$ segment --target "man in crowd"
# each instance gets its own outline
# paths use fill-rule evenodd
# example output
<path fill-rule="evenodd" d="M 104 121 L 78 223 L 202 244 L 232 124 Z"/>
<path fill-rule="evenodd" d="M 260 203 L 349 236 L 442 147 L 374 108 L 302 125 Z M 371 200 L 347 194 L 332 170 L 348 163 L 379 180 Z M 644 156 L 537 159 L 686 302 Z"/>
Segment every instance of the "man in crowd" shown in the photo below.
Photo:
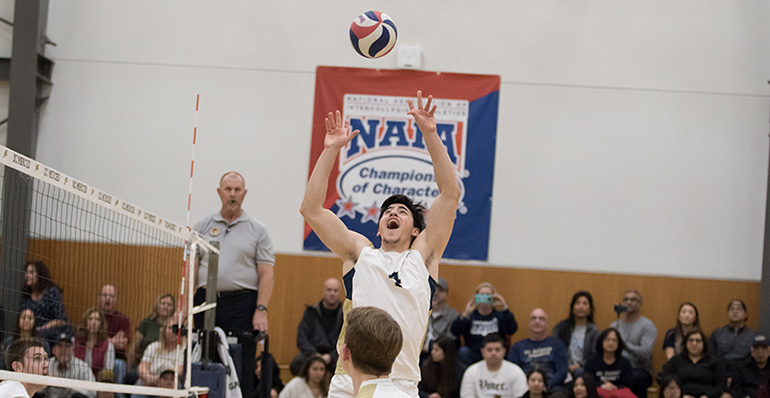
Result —
<path fill-rule="evenodd" d="M 5 363 L 6 369 L 19 373 L 26 373 L 38 375 L 48 375 L 49 362 L 42 343 L 39 339 L 33 339 L 23 338 L 15 341 L 7 347 L 5 354 Z M 0 382 L 0 397 L 7 398 L 29 398 L 46 386 L 7 380 Z"/>
<path fill-rule="evenodd" d="M 548 386 L 552 392 L 563 387 L 564 383 L 569 371 L 568 356 L 566 348 L 562 341 L 555 337 L 547 336 L 549 318 L 544 310 L 537 308 L 532 311 L 529 320 L 529 338 L 519 341 L 512 346 L 508 354 L 507 359 L 521 367 L 525 372 L 529 372 L 537 368 L 545 371 L 549 381 Z"/>
<path fill-rule="evenodd" d="M 206 240 L 219 242 L 220 248 L 218 267 L 216 325 L 227 331 L 248 331 L 257 330 L 266 332 L 268 328 L 267 310 L 273 287 L 273 278 L 274 254 L 271 239 L 265 226 L 244 212 L 242 205 L 247 193 L 244 177 L 236 171 L 229 171 L 222 176 L 217 191 L 222 204 L 221 210 L 196 223 L 194 229 Z M 208 258 L 204 258 L 200 261 L 196 287 L 195 306 L 205 302 Z M 197 328 L 202 327 L 204 317 L 201 313 L 196 315 L 195 324 Z M 246 317 L 242 314 L 254 314 Z"/>
<path fill-rule="evenodd" d="M 729 393 L 735 398 L 742 398 L 744 397 L 757 398 L 759 387 L 767 383 L 770 378 L 770 366 L 768 366 L 768 359 L 770 355 L 770 350 L 768 347 L 768 339 L 763 335 L 757 335 L 754 339 L 750 356 L 733 362 L 729 369 L 733 377 Z"/>
<path fill-rule="evenodd" d="M 449 292 L 449 286 L 447 280 L 440 276 L 437 281 L 436 291 L 433 297 L 431 317 L 430 317 L 421 355 L 422 360 L 430 354 L 432 343 L 442 337 L 456 338 L 451 332 L 450 328 L 455 319 L 459 316 L 459 312 L 448 305 L 447 300 Z"/>
<path fill-rule="evenodd" d="M 528 390 L 526 375 L 519 366 L 511 362 L 504 360 L 505 350 L 503 338 L 496 334 L 490 334 L 484 338 L 481 351 L 483 359 L 467 368 L 462 379 L 460 394 L 460 398 L 519 398 Z"/>
<path fill-rule="evenodd" d="M 646 396 L 646 390 L 652 383 L 652 356 L 653 346 L 657 337 L 657 329 L 651 320 L 641 315 L 642 295 L 636 290 L 627 290 L 623 298 L 623 304 L 627 309 L 624 317 L 610 325 L 618 330 L 625 345 L 622 355 L 631 362 L 632 370 L 629 380 L 629 387 L 636 396 Z"/>
<path fill-rule="evenodd" d="M 746 326 L 748 318 L 746 305 L 741 299 L 734 299 L 728 305 L 728 324 L 715 330 L 711 335 L 709 343 L 709 348 L 711 352 L 721 360 L 729 361 L 744 358 L 748 356 L 756 333 Z"/>
<path fill-rule="evenodd" d="M 335 278 L 330 278 L 325 281 L 323 298 L 320 302 L 306 308 L 302 319 L 298 327 L 297 338 L 297 345 L 301 353 L 294 358 L 290 366 L 291 373 L 296 376 L 299 372 L 304 361 L 308 358 L 318 355 L 324 360 L 331 373 L 336 365 L 337 355 L 336 345 L 343 322 L 343 318 L 341 302 L 342 287 L 340 281 Z"/>
<path fill-rule="evenodd" d="M 399 325 L 387 312 L 375 307 L 356 307 L 349 312 L 346 332 L 341 350 L 341 365 L 352 379 L 354 396 L 361 398 L 365 397 L 378 398 L 405 398 L 411 396 L 395 385 L 389 377 L 393 363 L 400 352 L 403 344 L 403 335 Z"/>
<path fill-rule="evenodd" d="M 117 288 L 113 285 L 102 286 L 98 300 L 99 306 L 103 312 L 106 319 L 109 339 L 115 350 L 115 373 L 117 378 L 116 383 L 122 383 L 126 372 L 126 349 L 128 346 L 130 330 L 130 322 L 128 317 L 116 310 L 117 296 Z"/>
<path fill-rule="evenodd" d="M 86 381 L 96 381 L 90 366 L 85 362 L 74 356 L 72 337 L 65 333 L 60 333 L 52 348 L 52 353 L 54 357 L 50 359 L 49 368 L 49 375 L 51 376 Z M 90 390 L 83 390 L 50 386 L 45 389 L 45 398 L 92 398 L 96 397 L 96 391 Z"/>

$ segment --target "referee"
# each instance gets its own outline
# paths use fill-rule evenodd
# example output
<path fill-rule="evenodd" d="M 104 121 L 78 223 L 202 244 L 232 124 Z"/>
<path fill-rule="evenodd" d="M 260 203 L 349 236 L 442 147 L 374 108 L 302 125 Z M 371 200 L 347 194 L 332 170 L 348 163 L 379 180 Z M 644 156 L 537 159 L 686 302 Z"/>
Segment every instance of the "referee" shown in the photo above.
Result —
<path fill-rule="evenodd" d="M 220 253 L 218 266 L 216 324 L 226 332 L 244 332 L 256 330 L 266 333 L 268 328 L 268 307 L 273 288 L 273 268 L 275 260 L 272 243 L 268 232 L 264 225 L 251 217 L 243 211 L 242 204 L 247 192 L 244 178 L 239 172 L 231 171 L 222 175 L 217 191 L 222 203 L 221 210 L 195 223 L 194 229 L 204 239 L 210 242 L 219 242 Z M 194 302 L 199 305 L 205 302 L 208 259 L 205 255 L 199 264 Z M 195 324 L 197 328 L 203 327 L 203 313 L 195 314 Z"/>

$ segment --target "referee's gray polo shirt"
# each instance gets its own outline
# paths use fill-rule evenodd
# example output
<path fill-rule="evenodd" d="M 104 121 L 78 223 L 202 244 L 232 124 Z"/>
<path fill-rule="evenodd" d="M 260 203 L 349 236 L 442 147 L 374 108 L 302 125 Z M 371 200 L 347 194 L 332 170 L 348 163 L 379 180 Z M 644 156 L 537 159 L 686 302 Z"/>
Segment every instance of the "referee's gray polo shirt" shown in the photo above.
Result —
<path fill-rule="evenodd" d="M 252 218 L 245 212 L 229 226 L 219 211 L 195 224 L 194 230 L 200 234 L 202 238 L 210 242 L 219 241 L 220 247 L 218 282 L 218 291 L 231 291 L 247 289 L 257 290 L 258 284 L 257 263 L 265 263 L 274 265 L 275 259 L 273 247 L 268 231 L 262 223 Z M 208 267 L 208 256 L 204 256 L 201 261 L 196 289 L 206 284 Z"/>

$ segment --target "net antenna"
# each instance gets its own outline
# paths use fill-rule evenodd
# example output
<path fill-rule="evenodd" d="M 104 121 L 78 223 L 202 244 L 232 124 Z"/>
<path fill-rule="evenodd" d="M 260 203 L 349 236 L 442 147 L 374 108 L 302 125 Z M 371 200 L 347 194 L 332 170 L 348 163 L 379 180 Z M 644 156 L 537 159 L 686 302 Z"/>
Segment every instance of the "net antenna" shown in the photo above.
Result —
<path fill-rule="evenodd" d="M 13 319 L 21 329 L 8 333 L 11 341 L 23 338 L 37 338 L 48 348 L 68 342 L 73 344 L 74 356 L 68 366 L 83 366 L 99 380 L 104 371 L 116 378 L 118 383 L 83 381 L 57 377 L 58 367 L 50 366 L 48 376 L 0 370 L 0 379 L 64 388 L 174 397 L 197 395 L 207 389 L 193 386 L 189 359 L 181 389 L 179 381 L 184 358 L 192 358 L 192 327 L 187 327 L 187 336 L 166 332 L 173 324 L 192 326 L 192 294 L 196 256 L 190 253 L 210 254 L 214 248 L 190 229 L 150 212 L 8 148 L 0 145 L 0 177 L 1 183 L 0 204 L 4 208 L 0 220 L 4 225 L 13 221 L 4 219 L 24 210 L 5 209 L 9 203 L 17 203 L 7 196 L 24 189 L 30 193 L 25 205 L 30 208 L 29 229 L 4 229 L 6 235 L 0 250 L 23 250 L 21 264 L 3 264 L 5 276 L 0 284 L 7 295 L 17 295 L 22 303 L 17 307 L 0 309 L 5 319 Z M 102 286 L 112 285 L 116 292 L 114 305 L 130 323 L 129 345 L 121 349 L 107 339 L 105 314 L 117 314 L 105 308 Z M 131 385 L 119 384 L 121 354 L 128 361 L 135 361 L 144 375 L 173 369 L 173 378 L 165 389 L 159 384 Z M 115 361 L 107 354 L 100 355 L 92 348 L 90 364 L 74 358 L 84 357 L 88 347 L 103 346 L 106 353 L 114 353 Z M 39 311 L 40 300 L 55 304 L 56 311 Z M 32 312 L 35 327 L 28 328 L 29 321 L 22 321 L 22 315 L 29 318 L 28 312 Z M 24 278 L 27 269 L 34 269 L 36 279 Z M 18 171 L 22 178 L 6 178 L 12 169 Z M 170 294 L 181 282 L 180 296 Z M 174 306 L 175 296 L 183 300 Z"/>

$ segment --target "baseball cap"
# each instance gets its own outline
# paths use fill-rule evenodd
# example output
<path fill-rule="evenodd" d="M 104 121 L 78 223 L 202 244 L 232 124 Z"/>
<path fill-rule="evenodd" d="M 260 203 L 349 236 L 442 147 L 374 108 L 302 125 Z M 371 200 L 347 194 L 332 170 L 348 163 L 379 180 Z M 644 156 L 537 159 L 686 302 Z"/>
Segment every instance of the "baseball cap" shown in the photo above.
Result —
<path fill-rule="evenodd" d="M 756 335 L 753 342 L 753 346 L 763 345 L 767 347 L 769 345 L 768 342 L 767 338 L 763 335 Z"/>
<path fill-rule="evenodd" d="M 54 345 L 65 341 L 71 344 L 72 344 L 72 336 L 66 332 L 62 332 L 56 336 L 56 338 L 54 342 Z"/>

